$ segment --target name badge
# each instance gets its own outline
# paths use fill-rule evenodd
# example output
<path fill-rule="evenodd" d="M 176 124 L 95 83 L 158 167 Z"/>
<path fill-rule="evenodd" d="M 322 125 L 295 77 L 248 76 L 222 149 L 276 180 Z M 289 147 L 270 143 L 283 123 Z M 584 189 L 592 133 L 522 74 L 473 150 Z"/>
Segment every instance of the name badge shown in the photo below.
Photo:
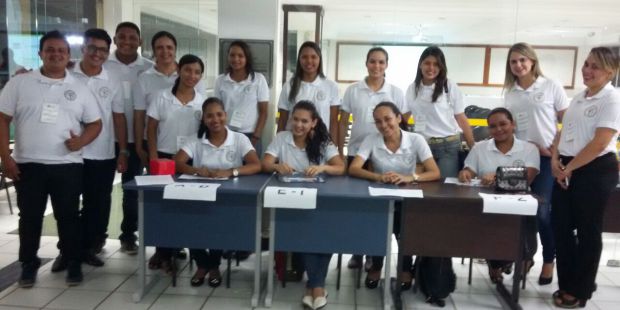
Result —
<path fill-rule="evenodd" d="M 372 123 L 376 122 L 374 120 L 373 112 L 375 107 L 373 106 L 366 108 L 365 122 L 366 121 L 368 123 Z"/>
<path fill-rule="evenodd" d="M 414 124 L 414 128 L 416 133 L 424 133 L 426 130 L 427 122 L 426 117 L 419 115 L 414 117 L 415 122 Z"/>
<path fill-rule="evenodd" d="M 529 125 L 529 120 L 528 113 L 526 112 L 521 112 L 516 114 L 517 122 L 517 128 L 519 131 L 526 130 L 528 129 Z"/>
<path fill-rule="evenodd" d="M 243 123 L 246 119 L 247 112 L 239 110 L 237 110 L 233 112 L 229 125 L 232 127 L 237 128 L 237 129 L 242 127 Z"/>
<path fill-rule="evenodd" d="M 564 139 L 565 142 L 570 142 L 574 140 L 575 132 L 575 127 L 573 122 L 569 123 L 563 124 L 562 135 Z"/>
<path fill-rule="evenodd" d="M 40 120 L 42 123 L 55 124 L 57 123 L 60 110 L 60 105 L 54 101 L 45 99 L 43 104 L 43 108 L 41 114 Z"/>

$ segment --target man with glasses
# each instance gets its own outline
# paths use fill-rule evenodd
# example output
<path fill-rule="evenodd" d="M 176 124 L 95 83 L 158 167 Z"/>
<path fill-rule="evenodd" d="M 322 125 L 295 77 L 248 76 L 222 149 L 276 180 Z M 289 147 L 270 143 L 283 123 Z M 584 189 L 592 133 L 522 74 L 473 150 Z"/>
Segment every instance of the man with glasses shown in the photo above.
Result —
<path fill-rule="evenodd" d="M 81 222 L 83 249 L 83 262 L 96 267 L 103 266 L 104 262 L 96 255 L 101 252 L 107 238 L 107 229 L 110 213 L 112 188 L 116 169 L 121 173 L 126 171 L 128 150 L 127 151 L 126 123 L 122 98 L 122 91 L 119 81 L 112 78 L 103 66 L 108 57 L 111 43 L 111 39 L 105 30 L 95 28 L 87 30 L 84 34 L 84 44 L 81 49 L 83 55 L 81 60 L 72 70 L 72 75 L 88 87 L 96 99 L 92 104 L 97 106 L 101 114 L 102 126 L 101 132 L 95 140 L 83 148 L 84 167 L 83 180 L 83 205 L 80 218 Z M 115 153 L 115 137 L 118 142 L 120 150 L 117 157 Z M 60 271 L 53 267 L 53 271 Z"/>
<path fill-rule="evenodd" d="M 22 270 L 18 286 L 31 288 L 35 283 L 38 269 L 41 263 L 37 255 L 39 249 L 43 218 L 49 194 L 57 224 L 61 251 L 67 262 L 66 284 L 77 285 L 83 281 L 80 258 L 79 201 L 83 179 L 83 167 L 82 148 L 94 140 L 101 130 L 101 118 L 94 96 L 84 84 L 78 81 L 66 70 L 70 54 L 69 44 L 63 34 L 57 31 L 50 31 L 40 39 L 39 55 L 44 65 L 40 69 L 16 76 L 7 83 L 0 96 L 0 156 L 4 173 L 15 182 L 19 212 L 19 236 L 20 240 L 19 259 L 22 264 Z M 15 148 L 12 154 L 9 149 L 9 125 L 12 120 L 15 125 Z"/>

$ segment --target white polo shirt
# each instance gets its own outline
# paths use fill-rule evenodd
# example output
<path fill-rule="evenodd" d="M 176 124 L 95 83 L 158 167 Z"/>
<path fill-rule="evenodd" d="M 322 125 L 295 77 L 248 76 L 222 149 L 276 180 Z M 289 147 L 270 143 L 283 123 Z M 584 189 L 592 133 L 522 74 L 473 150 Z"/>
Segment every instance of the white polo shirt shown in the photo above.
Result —
<path fill-rule="evenodd" d="M 300 148 L 295 145 L 292 133 L 288 131 L 282 131 L 278 133 L 269 145 L 265 153 L 276 157 L 280 163 L 285 163 L 291 167 L 296 171 L 303 172 L 308 166 L 313 165 L 309 161 L 305 148 Z M 329 143 L 323 151 L 323 156 L 319 165 L 323 165 L 335 156 L 339 156 L 337 148 L 333 143 Z"/>
<path fill-rule="evenodd" d="M 38 69 L 28 73 L 17 75 L 6 84 L 0 95 L 0 112 L 12 117 L 15 128 L 15 148 L 12 155 L 17 163 L 34 163 L 51 164 L 82 163 L 82 150 L 72 152 L 65 146 L 65 140 L 70 139 L 70 131 L 78 135 L 82 134 L 82 124 L 95 122 L 100 119 L 100 115 L 96 100 L 89 89 L 85 85 L 74 78 L 68 70 L 64 79 L 51 79 L 42 75 Z"/>
<path fill-rule="evenodd" d="M 535 168 L 539 170 L 540 162 L 540 158 L 538 149 L 534 144 L 515 138 L 513 146 L 510 151 L 505 154 L 498 150 L 493 138 L 483 141 L 477 142 L 470 151 L 464 162 L 464 166 L 471 169 L 479 176 L 496 172 L 497 167 L 502 166 L 511 166 Z"/>
<path fill-rule="evenodd" d="M 160 72 L 153 65 L 152 67 L 140 74 L 138 77 L 137 85 L 133 94 L 134 106 L 134 110 L 143 110 L 147 111 L 150 104 L 156 99 L 155 97 L 160 90 L 170 88 L 173 86 L 175 81 L 179 75 L 176 71 L 170 75 L 166 75 Z M 206 96 L 206 86 L 203 80 L 200 80 L 195 87 L 195 90 L 200 93 L 203 98 Z"/>
<path fill-rule="evenodd" d="M 209 169 L 225 170 L 239 167 L 243 165 L 243 159 L 248 153 L 254 149 L 249 139 L 243 134 L 227 129 L 227 136 L 223 144 L 218 147 L 214 145 L 207 139 L 194 137 L 188 141 L 182 149 L 189 157 L 193 159 L 193 167 L 205 167 Z"/>
<path fill-rule="evenodd" d="M 421 83 L 417 95 L 415 89 L 415 83 L 410 84 L 406 92 L 406 100 L 408 108 L 411 112 L 415 122 L 415 132 L 421 134 L 427 139 L 435 137 L 436 138 L 451 136 L 459 134 L 461 130 L 454 116 L 464 112 L 465 107 L 462 94 L 456 83 L 448 79 L 447 84 L 448 93 L 443 93 L 437 98 L 436 102 L 432 103 L 432 95 L 435 87 L 435 83 L 427 86 Z"/>
<path fill-rule="evenodd" d="M 366 137 L 362 143 L 356 155 L 360 157 L 364 160 L 370 159 L 375 172 L 381 174 L 392 171 L 404 175 L 411 175 L 415 172 L 416 162 L 422 162 L 432 157 L 431 150 L 423 136 L 419 134 L 409 132 L 401 130 L 401 143 L 396 152 L 392 152 L 386 147 L 383 136 L 379 133 L 372 134 Z"/>
<path fill-rule="evenodd" d="M 96 98 L 102 122 L 102 129 L 97 138 L 83 148 L 83 158 L 97 160 L 115 159 L 115 149 L 114 147 L 115 133 L 113 121 L 113 113 L 124 113 L 124 104 L 121 85 L 117 80 L 111 80 L 108 72 L 104 67 L 98 75 L 90 77 L 84 74 L 78 62 L 71 71 L 74 77 L 85 84 Z"/>
<path fill-rule="evenodd" d="M 517 127 L 515 134 L 518 139 L 533 142 L 542 147 L 548 148 L 552 143 L 557 131 L 557 112 L 567 109 L 569 104 L 567 97 L 562 87 L 558 82 L 539 76 L 533 84 L 525 90 L 519 86 L 516 82 L 512 88 L 505 93 L 505 107 L 510 110 L 516 123 Z"/>
<path fill-rule="evenodd" d="M 221 99 L 224 104 L 228 119 L 228 126 L 236 131 L 244 133 L 253 133 L 256 127 L 258 119 L 258 102 L 269 102 L 269 88 L 265 78 L 261 73 L 255 72 L 253 79 L 251 74 L 243 81 L 237 82 L 230 78 L 230 74 L 222 74 L 216 79 L 214 87 L 214 95 Z"/>
<path fill-rule="evenodd" d="M 355 156 L 364 138 L 370 134 L 378 133 L 375 124 L 373 114 L 374 109 L 378 103 L 385 101 L 389 101 L 395 104 L 403 114 L 409 112 L 405 104 L 403 92 L 397 87 L 386 82 L 379 90 L 375 92 L 369 88 L 365 80 L 361 80 L 348 87 L 342 101 L 341 110 L 353 115 L 353 122 L 351 131 L 351 135 L 348 146 L 348 156 Z"/>
<path fill-rule="evenodd" d="M 202 110 L 203 96 L 196 91 L 193 100 L 184 105 L 174 96 L 170 88 L 159 91 L 154 97 L 154 102 L 149 107 L 147 111 L 147 115 L 152 118 L 159 121 L 157 133 L 157 150 L 164 153 L 171 154 L 175 154 L 185 143 L 188 139 L 197 135 L 198 130 L 202 117 Z"/>
<path fill-rule="evenodd" d="M 595 95 L 590 97 L 585 97 L 586 91 L 581 92 L 574 97 L 570 105 L 564 115 L 559 147 L 559 154 L 566 156 L 576 156 L 589 142 L 593 140 L 597 128 L 609 128 L 617 131 L 608 145 L 598 156 L 611 152 L 616 152 L 616 143 L 620 129 L 620 93 L 609 82 L 604 88 Z"/>
<path fill-rule="evenodd" d="M 134 108 L 133 95 L 133 91 L 137 86 L 138 75 L 153 66 L 153 62 L 139 55 L 135 61 L 127 65 L 119 61 L 114 52 L 109 55 L 108 60 L 104 63 L 104 67 L 108 70 L 111 79 L 121 82 L 122 91 L 122 95 L 124 103 L 124 111 L 127 123 L 127 127 L 128 143 L 134 143 L 133 120 L 133 112 Z"/>
<path fill-rule="evenodd" d="M 331 106 L 339 106 L 340 103 L 337 84 L 333 81 L 318 76 L 314 81 L 309 83 L 307 82 L 301 81 L 299 91 L 294 102 L 290 102 L 288 98 L 291 88 L 290 81 L 286 82 L 281 91 L 278 103 L 278 109 L 289 111 L 289 117 L 286 128 L 287 130 L 291 128 L 292 111 L 296 103 L 302 100 L 309 100 L 314 104 L 321 118 L 329 130 L 330 120 L 330 110 Z"/>

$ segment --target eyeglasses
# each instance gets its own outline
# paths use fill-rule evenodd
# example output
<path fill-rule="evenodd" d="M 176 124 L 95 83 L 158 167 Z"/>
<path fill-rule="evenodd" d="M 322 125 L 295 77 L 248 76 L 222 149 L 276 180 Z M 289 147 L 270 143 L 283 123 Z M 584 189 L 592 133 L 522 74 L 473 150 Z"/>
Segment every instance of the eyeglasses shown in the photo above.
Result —
<path fill-rule="evenodd" d="M 107 55 L 109 52 L 109 48 L 107 47 L 98 47 L 94 45 L 86 45 L 85 48 L 88 54 L 94 54 L 98 52 L 101 54 Z"/>

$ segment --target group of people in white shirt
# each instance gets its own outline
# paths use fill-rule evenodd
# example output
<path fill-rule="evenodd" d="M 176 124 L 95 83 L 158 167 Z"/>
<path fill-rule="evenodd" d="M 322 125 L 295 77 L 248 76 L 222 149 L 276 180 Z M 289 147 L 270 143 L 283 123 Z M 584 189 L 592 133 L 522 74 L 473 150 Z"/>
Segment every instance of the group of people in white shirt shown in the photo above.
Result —
<path fill-rule="evenodd" d="M 541 236 L 544 264 L 538 281 L 541 286 L 551 283 L 556 258 L 559 288 L 553 295 L 554 305 L 566 308 L 583 307 L 595 289 L 595 280 L 601 249 L 601 229 L 605 203 L 619 178 L 614 146 L 620 127 L 620 95 L 609 83 L 619 68 L 619 59 L 606 47 L 593 48 L 581 69 L 586 88 L 569 103 L 561 85 L 543 75 L 535 51 L 526 42 L 512 45 L 507 56 L 504 90 L 505 107 L 493 109 L 487 117 L 490 139 L 475 143 L 458 85 L 450 79 L 444 54 L 438 46 L 429 46 L 420 56 L 415 79 L 405 93 L 385 80 L 389 53 L 379 46 L 369 50 L 366 59 L 367 77 L 349 86 L 340 102 L 337 84 L 324 76 L 321 49 L 315 42 L 306 42 L 300 47 L 294 76 L 284 85 L 278 103 L 277 132 L 260 161 L 261 145 L 270 97 L 265 76 L 254 71 L 250 47 L 242 40 L 232 42 L 227 51 L 228 66 L 215 82 L 214 97 L 206 98 L 202 79 L 205 67 L 200 57 L 188 54 L 176 61 L 176 38 L 165 30 L 158 33 L 151 40 L 155 64 L 137 54 L 141 41 L 139 28 L 131 22 L 119 23 L 114 38 L 117 50 L 109 56 L 112 39 L 101 29 L 86 30 L 82 60 L 68 71 L 69 45 L 62 34 L 54 30 L 40 38 L 41 69 L 14 77 L 0 94 L 0 154 L 4 173 L 14 180 L 18 196 L 21 274 L 19 286 L 33 287 L 41 260 L 37 257 L 44 209 L 49 194 L 58 224 L 60 253 L 51 271 L 67 270 L 67 284 L 76 285 L 82 281 L 81 262 L 101 267 L 104 263 L 97 255 L 105 243 L 115 170 L 122 173 L 123 183 L 141 174 L 149 161 L 165 158 L 175 159 L 177 172 L 204 176 L 232 178 L 263 172 L 341 175 L 345 173 L 375 182 L 398 184 L 435 181 L 443 177 L 457 177 L 465 183 L 477 177 L 486 185 L 494 184 L 497 166 L 525 166 L 533 192 L 542 197 L 536 221 L 530 224 L 525 269 L 531 268 L 536 247 L 536 227 Z M 316 310 L 328 304 L 325 280 L 331 254 L 302 253 L 302 261 L 308 280 L 301 304 Z M 190 249 L 198 267 L 190 285 L 221 285 L 219 266 L 222 250 Z M 124 191 L 121 251 L 136 254 L 137 197 L 134 191 Z M 368 257 L 364 265 L 362 253 L 356 253 L 348 263 L 351 268 L 367 267 L 366 287 L 378 287 L 384 257 Z M 158 248 L 149 261 L 150 268 L 174 272 L 173 255 L 182 255 L 179 249 Z M 400 289 L 409 289 L 413 280 L 413 258 L 403 258 Z M 488 260 L 491 281 L 502 282 L 502 273 L 510 269 L 510 262 Z M 463 138 L 470 151 L 460 172 L 458 158 Z M 15 124 L 15 150 L 9 151 L 9 123 Z M 443 307 L 445 295 L 430 295 L 427 302 Z M 346 158 L 344 151 L 350 116 L 353 120 Z M 414 117 L 414 133 L 406 130 L 409 117 Z M 79 195 L 83 195 L 83 206 L 80 211 Z"/>

